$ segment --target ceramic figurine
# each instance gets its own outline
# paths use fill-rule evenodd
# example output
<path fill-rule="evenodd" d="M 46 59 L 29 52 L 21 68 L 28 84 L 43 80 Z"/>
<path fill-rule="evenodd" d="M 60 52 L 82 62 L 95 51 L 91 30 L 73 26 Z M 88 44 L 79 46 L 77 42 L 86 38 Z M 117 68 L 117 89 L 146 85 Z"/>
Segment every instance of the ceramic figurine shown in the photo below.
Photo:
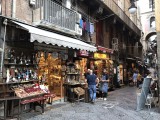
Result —
<path fill-rule="evenodd" d="M 21 74 L 19 73 L 18 73 L 18 78 L 19 82 L 21 78 Z"/>
<path fill-rule="evenodd" d="M 36 64 L 38 64 L 40 60 L 40 58 L 37 52 L 35 56 L 36 62 Z"/>
<path fill-rule="evenodd" d="M 20 58 L 21 57 L 17 56 L 16 61 L 17 64 L 21 63 L 20 62 Z"/>
<path fill-rule="evenodd" d="M 31 62 L 31 60 L 29 56 L 27 56 L 27 63 L 30 64 Z"/>
<path fill-rule="evenodd" d="M 38 73 L 34 72 L 33 79 L 37 79 L 37 74 Z"/>
<path fill-rule="evenodd" d="M 15 62 L 15 52 L 12 48 L 11 53 L 10 62 L 13 63 Z"/>
<path fill-rule="evenodd" d="M 30 80 L 29 79 L 29 70 L 26 70 L 26 81 Z"/>
<path fill-rule="evenodd" d="M 23 64 L 23 51 L 21 54 L 20 60 L 20 64 Z"/>
<path fill-rule="evenodd" d="M 10 80 L 10 71 L 11 70 L 7 69 L 7 77 L 6 82 L 7 84 Z"/>
<path fill-rule="evenodd" d="M 7 59 L 11 59 L 11 50 L 9 49 L 7 53 Z"/>
<path fill-rule="evenodd" d="M 27 61 L 26 56 L 23 56 L 23 63 L 27 64 Z"/>

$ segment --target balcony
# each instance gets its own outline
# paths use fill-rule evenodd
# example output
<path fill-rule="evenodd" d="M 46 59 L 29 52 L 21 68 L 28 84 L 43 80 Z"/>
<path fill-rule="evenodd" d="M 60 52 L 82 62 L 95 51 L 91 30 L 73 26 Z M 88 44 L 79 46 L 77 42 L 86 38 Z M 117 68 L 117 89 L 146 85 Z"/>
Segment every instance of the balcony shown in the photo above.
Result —
<path fill-rule="evenodd" d="M 63 32 L 69 33 L 70 34 L 80 34 L 78 33 L 77 33 L 78 25 L 79 24 L 76 24 L 79 20 L 81 16 L 77 12 L 64 7 L 50 0 L 36 0 L 35 8 L 33 12 L 33 24 L 39 26 L 41 26 L 49 28 Z"/>
<path fill-rule="evenodd" d="M 114 12 L 114 14 L 116 14 L 127 26 L 131 29 L 139 36 L 141 36 L 141 31 L 140 30 L 134 23 L 125 13 L 113 0 L 103 0 L 103 2 L 110 10 Z"/>

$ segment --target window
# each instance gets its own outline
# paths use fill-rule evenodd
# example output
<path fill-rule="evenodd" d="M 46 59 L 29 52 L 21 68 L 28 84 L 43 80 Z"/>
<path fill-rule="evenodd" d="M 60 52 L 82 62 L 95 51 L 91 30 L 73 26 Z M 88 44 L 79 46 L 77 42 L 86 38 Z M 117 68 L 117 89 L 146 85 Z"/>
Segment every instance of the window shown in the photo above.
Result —
<path fill-rule="evenodd" d="M 150 28 L 155 28 L 155 17 L 151 17 L 150 20 Z"/>
<path fill-rule="evenodd" d="M 155 7 L 155 0 L 149 0 L 149 8 L 154 9 Z"/>

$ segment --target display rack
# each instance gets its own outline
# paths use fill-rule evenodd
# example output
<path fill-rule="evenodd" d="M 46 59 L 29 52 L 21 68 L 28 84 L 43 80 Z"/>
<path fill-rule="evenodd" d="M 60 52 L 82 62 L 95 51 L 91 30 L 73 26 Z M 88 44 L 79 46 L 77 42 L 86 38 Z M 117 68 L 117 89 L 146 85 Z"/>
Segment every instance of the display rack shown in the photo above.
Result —
<path fill-rule="evenodd" d="M 80 80 L 80 68 L 78 64 L 78 62 L 74 63 L 70 63 L 72 62 L 68 63 L 67 62 L 66 75 L 66 79 L 64 85 L 64 100 L 65 102 L 67 98 L 67 100 L 73 102 L 77 101 L 79 102 L 80 100 L 84 100 L 85 92 L 84 85 L 85 87 L 84 81 Z M 80 98 L 81 97 L 83 98 Z"/>

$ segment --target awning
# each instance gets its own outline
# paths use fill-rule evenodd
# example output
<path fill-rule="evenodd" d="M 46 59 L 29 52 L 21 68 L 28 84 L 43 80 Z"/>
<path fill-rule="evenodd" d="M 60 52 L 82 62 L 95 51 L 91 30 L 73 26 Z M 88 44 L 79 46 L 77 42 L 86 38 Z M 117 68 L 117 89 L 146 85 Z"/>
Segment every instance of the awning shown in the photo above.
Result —
<path fill-rule="evenodd" d="M 31 35 L 30 42 L 38 41 L 40 43 L 45 42 L 43 43 L 55 45 L 62 46 L 75 49 L 85 50 L 94 52 L 97 51 L 97 48 L 91 45 L 76 39 L 65 36 L 51 32 L 40 29 L 32 26 L 17 22 L 13 21 L 13 22 L 22 27 L 26 29 Z"/>

